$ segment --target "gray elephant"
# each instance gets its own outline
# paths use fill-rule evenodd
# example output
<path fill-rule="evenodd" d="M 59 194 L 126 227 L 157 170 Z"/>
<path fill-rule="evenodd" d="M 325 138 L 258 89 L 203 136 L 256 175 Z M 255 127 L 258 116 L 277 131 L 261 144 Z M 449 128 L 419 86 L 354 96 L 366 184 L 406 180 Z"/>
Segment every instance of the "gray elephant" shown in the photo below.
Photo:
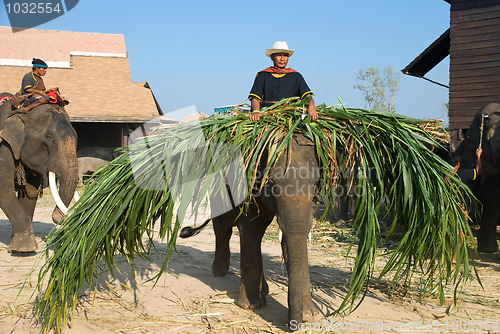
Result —
<path fill-rule="evenodd" d="M 85 175 L 94 173 L 96 171 L 103 166 L 110 162 L 110 160 L 106 160 L 98 158 L 92 157 L 79 157 L 78 160 L 79 171 L 78 174 L 79 181 L 83 182 Z"/>
<path fill-rule="evenodd" d="M 11 110 L 11 101 L 7 101 L 0 106 L 0 115 L 8 115 L 0 131 L 0 207 L 8 217 L 13 227 L 13 233 L 8 250 L 15 252 L 32 252 L 38 248 L 34 235 L 32 224 L 33 216 L 38 195 L 45 177 L 49 171 L 54 172 L 59 178 L 61 199 L 67 207 L 70 203 L 77 185 L 78 167 L 76 154 L 77 136 L 63 107 L 53 104 L 44 104 L 27 112 Z M 55 207 L 53 214 L 53 221 L 59 221 L 62 217 L 62 213 Z"/>
<path fill-rule="evenodd" d="M 79 167 L 79 180 L 82 181 L 85 175 L 93 173 L 106 164 L 113 160 L 120 155 L 121 152 L 116 150 L 115 148 L 103 147 L 85 147 L 78 150 L 77 155 Z"/>
<path fill-rule="evenodd" d="M 108 161 L 111 161 L 120 155 L 121 152 L 116 150 L 115 148 L 107 147 L 86 147 L 79 149 L 77 152 L 77 156 L 78 158 L 89 157 L 96 158 Z"/>
<path fill-rule="evenodd" d="M 261 241 L 267 227 L 276 215 L 279 227 L 283 234 L 281 245 L 289 279 L 288 290 L 288 314 L 289 324 L 299 324 L 306 318 L 319 313 L 311 298 L 307 240 L 313 221 L 313 200 L 320 175 L 315 149 L 311 141 L 302 135 L 295 135 L 287 154 L 282 155 L 270 172 L 269 182 L 259 192 L 254 194 L 255 201 L 251 204 L 246 214 L 240 216 L 240 207 L 212 219 L 216 238 L 215 259 L 211 268 L 215 276 L 223 276 L 228 272 L 230 257 L 229 243 L 233 226 L 237 226 L 240 234 L 241 260 L 241 279 L 239 295 L 236 303 L 243 308 L 256 309 L 266 305 L 265 296 L 269 290 L 263 272 L 261 249 Z M 180 236 L 187 237 L 196 234 L 208 221 L 197 229 L 184 228 Z M 263 156 L 261 161 L 266 161 L 267 157 Z"/>
<path fill-rule="evenodd" d="M 476 150 L 480 145 L 481 139 L 483 152 L 481 157 L 482 167 L 482 172 L 476 180 L 470 184 L 471 189 L 482 205 L 482 213 L 477 215 L 477 219 L 480 224 L 480 230 L 477 237 L 478 245 L 478 250 L 482 252 L 495 252 L 499 250 L 496 235 L 497 224 L 500 218 L 500 104 L 495 103 L 491 103 L 486 106 L 477 112 L 471 125 L 467 131 L 464 139 L 458 148 L 456 152 L 460 157 L 460 169 L 474 169 L 477 163 Z M 483 131 L 480 130 L 483 124 Z"/>

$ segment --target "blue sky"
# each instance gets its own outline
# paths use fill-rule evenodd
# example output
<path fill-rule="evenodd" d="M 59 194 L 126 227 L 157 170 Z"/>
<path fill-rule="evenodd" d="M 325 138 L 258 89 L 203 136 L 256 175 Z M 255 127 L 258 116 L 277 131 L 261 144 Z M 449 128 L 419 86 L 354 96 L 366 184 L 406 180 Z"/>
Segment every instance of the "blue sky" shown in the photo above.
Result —
<path fill-rule="evenodd" d="M 295 53 L 290 59 L 289 66 L 301 72 L 315 95 L 315 103 L 338 104 L 338 96 L 347 107 L 365 107 L 362 93 L 354 88 L 357 71 L 371 67 L 383 68 L 390 64 L 398 73 L 449 27 L 449 4 L 442 0 L 390 0 L 384 1 L 362 0 L 259 1 L 208 1 L 194 0 L 174 1 L 144 0 L 140 1 L 118 0 L 80 0 L 77 6 L 65 15 L 35 28 L 42 29 L 123 34 L 125 38 L 133 81 L 148 81 L 165 113 L 193 105 L 200 111 L 211 115 L 214 107 L 240 103 L 246 98 L 257 72 L 272 63 L 264 53 L 277 40 L 284 40 Z M 401 74 L 396 103 L 397 112 L 411 117 L 447 119 L 443 111 L 443 103 L 449 99 L 447 89 L 417 78 Z M 426 75 L 432 79 L 447 85 L 449 78 L 449 62 L 448 58 Z M 4 6 L 0 10 L 0 25 L 9 26 Z"/>

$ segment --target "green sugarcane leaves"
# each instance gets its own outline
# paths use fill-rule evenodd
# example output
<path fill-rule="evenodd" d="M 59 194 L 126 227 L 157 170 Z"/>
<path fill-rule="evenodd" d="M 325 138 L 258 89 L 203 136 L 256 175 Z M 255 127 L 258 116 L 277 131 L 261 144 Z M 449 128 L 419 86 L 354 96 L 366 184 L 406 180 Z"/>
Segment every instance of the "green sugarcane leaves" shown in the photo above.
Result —
<path fill-rule="evenodd" d="M 87 281 L 91 287 L 103 260 L 111 272 L 115 266 L 114 255 L 123 253 L 132 262 L 135 254 L 148 259 L 155 235 L 164 238 L 167 245 L 167 255 L 158 276 L 165 271 L 183 220 L 189 208 L 196 212 L 210 199 L 219 198 L 222 204 L 214 210 L 229 210 L 236 205 L 250 203 L 253 191 L 257 193 L 266 182 L 269 171 L 280 156 L 288 150 L 293 133 L 301 133 L 313 142 L 321 169 L 319 195 L 327 210 L 332 208 L 337 188 L 343 179 L 356 203 L 353 249 L 358 248 L 347 295 L 336 313 L 352 311 L 361 301 L 369 280 L 373 278 L 382 221 L 390 227 L 390 235 L 400 233 L 400 240 L 378 278 L 393 272 L 392 284 L 403 278 L 410 284 L 412 270 L 424 270 L 428 279 L 421 283 L 425 291 L 437 291 L 442 302 L 447 283 L 454 282 L 456 292 L 470 275 L 467 241 L 473 239 L 462 205 L 465 196 L 472 197 L 470 192 L 442 159 L 431 151 L 439 144 L 419 126 L 427 122 L 395 114 L 323 105 L 317 107 L 319 118 L 315 123 L 303 117 L 309 100 L 285 99 L 270 107 L 261 110 L 263 114 L 258 122 L 251 122 L 245 114 L 230 116 L 214 115 L 193 125 L 189 123 L 171 127 L 159 127 L 155 133 L 131 145 L 127 152 L 97 172 L 87 185 L 79 202 L 72 208 L 63 225 L 47 238 L 45 253 L 48 259 L 39 274 L 38 287 L 40 293 L 36 308 L 44 332 L 56 325 L 58 329 L 66 325 L 68 313 L 75 309 L 77 296 Z M 386 215 L 379 217 L 380 205 L 386 206 Z M 457 260 L 456 265 L 450 265 L 455 251 Z"/>

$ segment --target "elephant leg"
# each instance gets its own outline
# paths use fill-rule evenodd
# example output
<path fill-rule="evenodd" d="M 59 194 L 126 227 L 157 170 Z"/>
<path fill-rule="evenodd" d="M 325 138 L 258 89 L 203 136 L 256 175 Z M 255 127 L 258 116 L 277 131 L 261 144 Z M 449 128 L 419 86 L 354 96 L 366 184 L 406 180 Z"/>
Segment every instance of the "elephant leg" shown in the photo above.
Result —
<path fill-rule="evenodd" d="M 28 176 L 26 178 L 27 183 L 24 191 L 20 191 L 18 194 L 18 200 L 20 204 L 23 209 L 28 215 L 33 222 L 33 218 L 35 209 L 38 197 L 38 190 L 42 182 L 42 177 L 38 175 Z"/>
<path fill-rule="evenodd" d="M 216 239 L 216 244 L 215 257 L 212 266 L 212 271 L 215 276 L 225 276 L 228 272 L 230 261 L 230 249 L 229 245 L 230 239 L 232 235 L 232 229 L 235 224 L 234 222 L 235 216 L 230 212 L 229 212 L 222 215 L 212 219 L 213 227 Z"/>
<path fill-rule="evenodd" d="M 308 250 L 306 245 L 306 259 L 304 269 L 303 268 L 304 273 L 303 296 L 303 320 L 306 320 L 314 316 L 319 313 L 319 311 L 313 302 L 311 294 L 310 271 L 308 261 Z"/>
<path fill-rule="evenodd" d="M 12 225 L 13 233 L 8 250 L 10 252 L 31 252 L 36 250 L 38 246 L 34 236 L 31 217 L 25 210 L 16 196 L 14 185 L 14 162 L 10 150 L 5 146 L 0 143 L 0 194 L 0 206 L 8 218 Z"/>
<path fill-rule="evenodd" d="M 303 241 L 294 237 L 283 237 L 282 244 L 284 258 L 289 278 L 288 305 L 289 303 L 289 320 L 294 320 L 299 323 L 312 317 L 320 312 L 314 304 L 311 296 L 310 275 L 309 267 L 307 259 L 308 258 L 307 245 L 305 251 L 305 255 L 296 253 L 301 253 L 302 244 L 307 244 L 307 240 Z"/>
<path fill-rule="evenodd" d="M 266 305 L 265 295 L 269 292 L 269 288 L 263 274 L 263 269 L 261 249 L 261 241 L 267 227 L 273 219 L 263 219 L 260 217 L 252 220 L 247 217 L 239 217 L 238 226 L 240 234 L 241 260 L 241 281 L 238 299 L 236 303 L 241 307 L 247 309 L 258 309 Z"/>
<path fill-rule="evenodd" d="M 296 323 L 302 323 L 304 319 L 309 318 L 315 315 L 319 312 L 312 300 L 310 289 L 310 277 L 308 261 L 307 238 L 312 225 L 312 204 L 303 198 L 298 197 L 296 198 L 289 198 L 282 202 L 278 206 L 278 223 L 283 232 L 282 246 L 283 254 L 289 278 L 288 291 L 288 307 L 289 305 L 288 317 L 291 324 Z"/>
<path fill-rule="evenodd" d="M 13 230 L 13 234 L 8 248 L 8 252 L 18 252 L 20 253 L 37 251 L 38 245 L 35 239 L 32 225 L 32 221 L 28 214 L 23 211 L 23 207 L 16 201 L 14 201 L 15 204 L 10 205 L 4 212 L 12 223 Z"/>
<path fill-rule="evenodd" d="M 497 223 L 499 218 L 498 209 L 496 205 L 492 205 L 492 203 L 487 203 L 491 205 L 484 205 L 484 209 L 482 217 L 481 222 L 480 228 L 477 240 L 478 240 L 478 251 L 488 253 L 493 253 L 499 251 L 498 244 L 496 238 L 496 231 Z"/>

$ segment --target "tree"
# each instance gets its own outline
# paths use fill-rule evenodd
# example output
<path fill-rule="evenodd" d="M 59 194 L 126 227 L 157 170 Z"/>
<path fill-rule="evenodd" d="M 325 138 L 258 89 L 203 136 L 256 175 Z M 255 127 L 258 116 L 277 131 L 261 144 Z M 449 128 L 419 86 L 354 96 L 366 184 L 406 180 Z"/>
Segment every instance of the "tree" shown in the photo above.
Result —
<path fill-rule="evenodd" d="M 449 102 L 442 102 L 442 112 L 448 116 L 449 116 Z"/>
<path fill-rule="evenodd" d="M 365 107 L 366 107 L 372 110 L 394 112 L 396 108 L 394 103 L 395 97 L 398 87 L 400 75 L 394 72 L 392 66 L 388 66 L 384 70 L 381 77 L 381 71 L 377 68 L 370 67 L 367 69 L 360 69 L 357 76 L 356 81 L 357 83 L 354 88 L 361 90 L 364 96 L 366 103 Z"/>

